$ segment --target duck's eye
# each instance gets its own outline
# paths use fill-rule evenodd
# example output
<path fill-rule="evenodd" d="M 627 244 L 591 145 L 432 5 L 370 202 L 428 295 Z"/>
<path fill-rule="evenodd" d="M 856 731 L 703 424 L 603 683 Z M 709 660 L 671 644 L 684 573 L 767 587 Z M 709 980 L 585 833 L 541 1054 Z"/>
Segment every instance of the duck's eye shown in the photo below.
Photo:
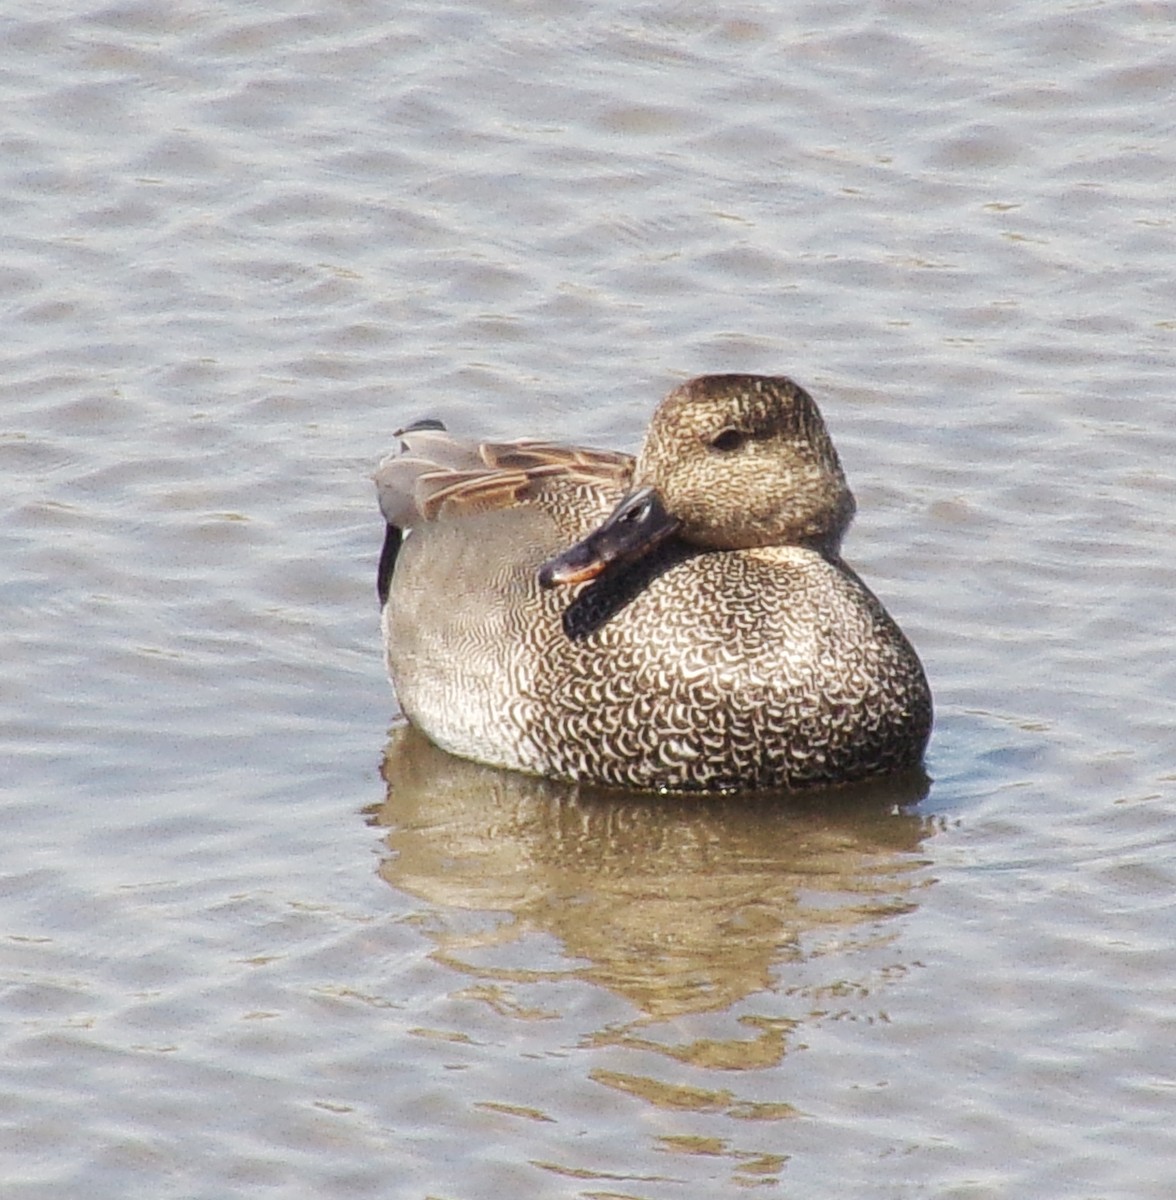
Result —
<path fill-rule="evenodd" d="M 733 428 L 721 430 L 709 443 L 711 449 L 724 453 L 728 453 L 737 450 L 745 443 L 747 436 L 743 431 Z"/>

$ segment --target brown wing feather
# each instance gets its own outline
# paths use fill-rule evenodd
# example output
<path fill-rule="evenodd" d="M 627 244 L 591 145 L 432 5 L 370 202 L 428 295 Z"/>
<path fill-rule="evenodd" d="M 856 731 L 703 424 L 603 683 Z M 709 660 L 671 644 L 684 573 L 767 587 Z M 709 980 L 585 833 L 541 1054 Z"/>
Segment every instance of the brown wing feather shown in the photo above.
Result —
<path fill-rule="evenodd" d="M 424 520 L 435 520 L 439 515 L 454 516 L 512 506 L 533 495 L 537 481 L 523 471 L 454 471 L 432 472 L 419 478 L 416 487 L 416 506 Z"/>
<path fill-rule="evenodd" d="M 591 483 L 606 483 L 623 489 L 631 479 L 634 461 L 629 454 L 593 450 L 533 439 L 505 442 L 464 443 L 441 431 L 429 429 L 408 431 L 403 438 L 404 453 L 386 459 L 375 474 L 386 519 L 392 525 L 407 529 L 417 520 L 435 520 L 439 515 L 453 516 L 508 507 L 535 497 L 547 481 L 559 477 Z"/>
<path fill-rule="evenodd" d="M 631 477 L 634 464 L 633 456 L 621 452 L 598 450 L 538 440 L 524 440 L 504 443 L 485 442 L 478 448 L 487 465 L 498 468 L 530 470 L 558 467 L 569 474 L 625 486 Z"/>

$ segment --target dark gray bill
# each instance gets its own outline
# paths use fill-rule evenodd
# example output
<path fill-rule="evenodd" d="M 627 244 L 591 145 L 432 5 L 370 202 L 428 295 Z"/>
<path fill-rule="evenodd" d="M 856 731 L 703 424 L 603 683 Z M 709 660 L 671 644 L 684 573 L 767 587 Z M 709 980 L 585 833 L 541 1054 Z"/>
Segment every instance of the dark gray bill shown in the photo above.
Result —
<path fill-rule="evenodd" d="M 668 513 L 656 491 L 649 486 L 627 494 L 599 527 L 581 541 L 545 562 L 539 569 L 538 580 L 543 588 L 574 584 L 595 578 L 610 566 L 633 563 L 648 555 L 678 528 L 679 522 Z"/>

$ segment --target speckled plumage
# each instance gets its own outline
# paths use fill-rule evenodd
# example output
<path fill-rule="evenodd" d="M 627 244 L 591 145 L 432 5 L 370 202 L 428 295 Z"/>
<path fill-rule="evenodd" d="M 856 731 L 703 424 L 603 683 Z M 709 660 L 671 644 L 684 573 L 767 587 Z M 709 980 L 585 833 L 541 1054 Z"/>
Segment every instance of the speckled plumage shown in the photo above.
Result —
<path fill-rule="evenodd" d="M 538 442 L 466 445 L 431 425 L 404 432 L 402 453 L 384 462 L 375 476 L 389 532 L 379 575 L 387 665 L 404 713 L 437 744 L 465 758 L 567 780 L 669 790 L 787 788 L 864 779 L 919 765 L 931 726 L 931 696 L 917 655 L 880 603 L 839 557 L 840 540 L 853 514 L 853 501 L 819 412 L 807 393 L 784 378 L 709 375 L 681 386 L 658 407 L 639 458 Z M 675 534 L 635 562 L 609 569 L 592 582 L 547 591 L 539 586 L 538 569 L 552 556 L 593 532 L 626 494 L 638 486 L 654 489 L 677 526 Z"/>

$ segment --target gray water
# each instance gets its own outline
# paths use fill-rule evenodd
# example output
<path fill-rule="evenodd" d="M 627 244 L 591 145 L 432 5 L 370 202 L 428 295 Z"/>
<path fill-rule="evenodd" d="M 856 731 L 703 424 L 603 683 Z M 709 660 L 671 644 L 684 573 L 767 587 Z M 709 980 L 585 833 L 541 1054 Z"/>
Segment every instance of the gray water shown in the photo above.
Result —
<path fill-rule="evenodd" d="M 1176 317 L 1176 9 L 1165 3 L 643 3 L 47 3 L 0 15 L 0 551 L 3 555 L 0 1176 L 5 1200 L 64 1197 L 625 1197 L 1104 1198 L 1169 1197 L 1176 1183 L 1175 676 L 1172 652 Z M 633 450 L 657 398 L 690 374 L 731 369 L 793 374 L 821 403 L 860 505 L 845 552 L 919 646 L 937 697 L 929 789 L 772 806 L 585 795 L 451 761 L 402 729 L 379 653 L 373 570 L 382 533 L 367 475 L 403 422 L 431 414 L 470 434 L 553 436 Z"/>

